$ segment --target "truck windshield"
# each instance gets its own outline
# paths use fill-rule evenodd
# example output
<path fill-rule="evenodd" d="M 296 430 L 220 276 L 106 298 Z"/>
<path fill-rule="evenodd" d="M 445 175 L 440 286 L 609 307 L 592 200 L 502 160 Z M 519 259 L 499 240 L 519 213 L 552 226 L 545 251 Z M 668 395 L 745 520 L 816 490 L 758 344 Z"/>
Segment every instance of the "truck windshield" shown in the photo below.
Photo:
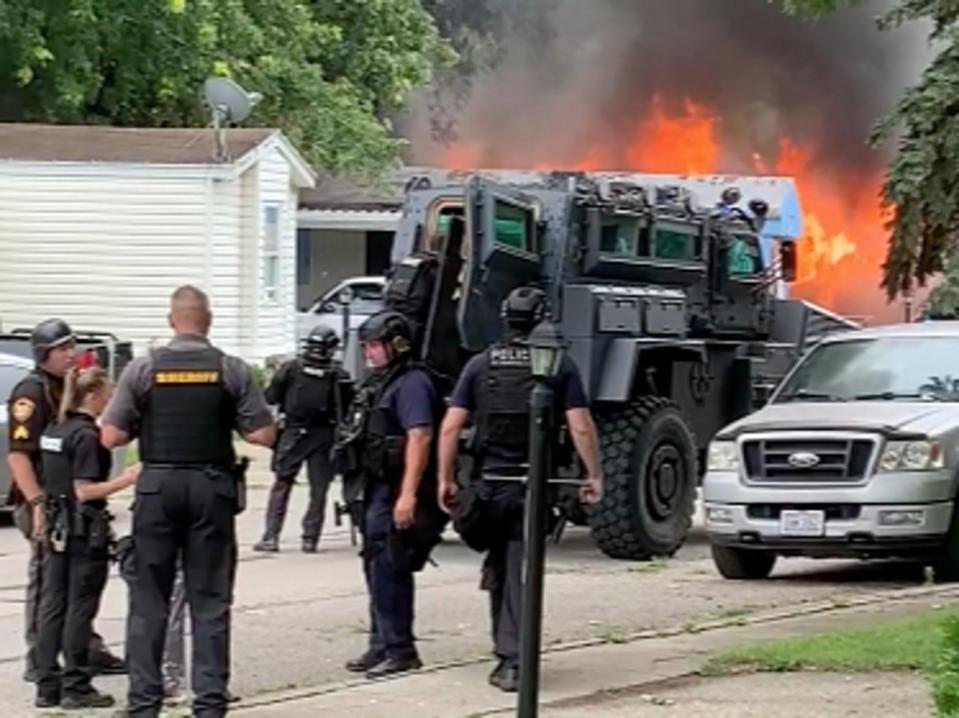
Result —
<path fill-rule="evenodd" d="M 882 337 L 824 344 L 813 350 L 790 377 L 776 396 L 775 403 L 791 401 L 936 401 L 959 402 L 959 337 Z"/>

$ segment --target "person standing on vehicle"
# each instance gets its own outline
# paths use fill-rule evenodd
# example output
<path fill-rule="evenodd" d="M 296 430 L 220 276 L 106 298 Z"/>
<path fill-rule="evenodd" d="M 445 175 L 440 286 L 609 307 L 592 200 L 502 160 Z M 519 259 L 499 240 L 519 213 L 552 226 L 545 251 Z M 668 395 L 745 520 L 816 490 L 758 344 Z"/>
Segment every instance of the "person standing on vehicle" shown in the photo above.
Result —
<path fill-rule="evenodd" d="M 282 428 L 274 455 L 275 482 L 272 487 L 266 512 L 266 524 L 263 539 L 252 547 L 255 551 L 274 552 L 279 551 L 279 541 L 294 481 L 302 466 L 306 462 L 310 491 L 310 501 L 302 522 L 302 552 L 315 554 L 324 523 L 327 493 L 335 474 L 331 459 L 335 427 L 352 398 L 350 377 L 334 362 L 333 354 L 340 340 L 332 329 L 322 325 L 314 328 L 305 341 L 300 357 L 284 364 L 273 377 L 265 394 L 268 403 L 279 406 L 282 417 Z"/>
<path fill-rule="evenodd" d="M 346 663 L 347 671 L 363 672 L 371 679 L 416 669 L 422 666 L 413 635 L 414 608 L 414 573 L 422 569 L 433 546 L 438 542 L 444 520 L 436 503 L 435 472 L 431 470 L 431 445 L 438 418 L 438 398 L 429 374 L 412 359 L 412 333 L 408 320 L 399 312 L 387 311 L 372 316 L 359 327 L 358 334 L 371 375 L 358 389 L 349 417 L 350 429 L 346 432 L 356 439 L 351 448 L 357 457 L 362 489 L 363 566 L 370 598 L 370 639 L 365 654 Z"/>
<path fill-rule="evenodd" d="M 26 667 L 23 680 L 34 683 L 37 676 L 36 641 L 46 529 L 45 499 L 39 440 L 43 431 L 55 419 L 63 393 L 64 376 L 74 364 L 76 356 L 76 340 L 71 328 L 63 320 L 53 318 L 39 323 L 32 331 L 30 340 L 36 368 L 14 387 L 7 402 L 8 418 L 8 463 L 13 480 L 12 490 L 17 524 L 30 546 L 25 607 L 25 635 L 27 646 Z M 98 673 L 121 674 L 125 672 L 124 662 L 107 650 L 100 636 L 93 632 L 90 643 L 90 664 Z"/>
<path fill-rule="evenodd" d="M 96 422 L 109 401 L 113 386 L 101 368 L 71 369 L 66 374 L 58 421 L 47 428 L 40 439 L 48 521 L 45 535 L 47 551 L 44 563 L 38 627 L 37 650 L 38 672 L 36 706 L 42 708 L 59 706 L 65 709 L 99 708 L 114 705 L 113 697 L 98 692 L 92 685 L 89 649 L 93 623 L 107 578 L 112 535 L 109 515 L 106 510 L 108 496 L 133 484 L 140 467 L 131 467 L 118 477 L 110 480 L 111 453 L 100 444 L 100 432 Z M 62 650 L 65 668 L 61 672 L 58 657 Z"/>
<path fill-rule="evenodd" d="M 518 690 L 524 513 L 529 451 L 529 404 L 533 383 L 528 336 L 545 314 L 545 294 L 532 286 L 513 290 L 501 306 L 505 332 L 502 340 L 468 362 L 456 385 L 441 430 L 439 450 L 439 502 L 449 511 L 456 490 L 455 475 L 460 436 L 472 417 L 475 428 L 474 452 L 478 467 L 475 494 L 490 547 L 483 568 L 482 586 L 490 595 L 494 651 L 499 660 L 489 679 L 491 684 L 507 692 Z M 579 371 L 572 360 L 566 357 L 553 383 L 557 410 L 563 410 L 576 450 L 586 468 L 587 478 L 581 490 L 581 500 L 592 503 L 599 499 L 602 480 L 598 438 Z"/>
<path fill-rule="evenodd" d="M 172 293 L 169 321 L 175 335 L 170 343 L 127 365 L 103 420 L 102 439 L 107 447 L 121 446 L 138 436 L 143 471 L 138 480 L 134 505 L 130 554 L 123 560 L 131 577 L 127 640 L 130 675 L 128 716 L 158 716 L 164 696 L 161 666 L 170 600 L 178 558 L 182 554 L 193 635 L 192 660 L 193 713 L 197 716 L 219 717 L 227 713 L 230 645 L 230 616 L 236 560 L 235 515 L 242 505 L 233 442 L 234 430 L 249 442 L 270 448 L 276 439 L 272 416 L 248 366 L 241 359 L 224 354 L 207 340 L 212 318 L 207 294 L 188 284 Z"/>

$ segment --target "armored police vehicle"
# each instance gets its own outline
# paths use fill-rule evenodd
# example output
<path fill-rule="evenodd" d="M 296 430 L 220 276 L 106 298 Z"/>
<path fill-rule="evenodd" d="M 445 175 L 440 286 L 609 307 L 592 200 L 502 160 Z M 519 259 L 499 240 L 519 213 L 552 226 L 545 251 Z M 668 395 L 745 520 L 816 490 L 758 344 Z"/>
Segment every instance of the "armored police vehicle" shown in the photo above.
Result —
<path fill-rule="evenodd" d="M 460 172 L 410 169 L 402 218 L 393 244 L 394 269 L 386 300 L 417 323 L 423 358 L 438 372 L 454 378 L 468 357 L 485 349 L 498 338 L 500 303 L 512 288 L 523 284 L 538 285 L 548 293 L 551 319 L 558 324 L 582 373 L 599 428 L 605 480 L 604 499 L 586 513 L 596 544 L 611 557 L 637 559 L 673 553 L 683 542 L 689 527 L 706 447 L 717 430 L 760 406 L 803 349 L 809 324 L 806 304 L 778 298 L 797 270 L 794 241 L 799 235 L 798 203 L 791 180 L 771 178 L 680 177 L 615 173 Z"/>
<path fill-rule="evenodd" d="M 703 489 L 706 523 L 717 568 L 728 579 L 754 579 L 767 577 L 779 556 L 850 557 L 914 557 L 933 564 L 937 580 L 959 581 L 959 515 L 955 510 L 959 456 L 959 376 L 954 361 L 959 351 L 959 321 L 934 321 L 866 329 L 827 337 L 798 364 L 762 410 L 721 430 L 711 445 Z"/>

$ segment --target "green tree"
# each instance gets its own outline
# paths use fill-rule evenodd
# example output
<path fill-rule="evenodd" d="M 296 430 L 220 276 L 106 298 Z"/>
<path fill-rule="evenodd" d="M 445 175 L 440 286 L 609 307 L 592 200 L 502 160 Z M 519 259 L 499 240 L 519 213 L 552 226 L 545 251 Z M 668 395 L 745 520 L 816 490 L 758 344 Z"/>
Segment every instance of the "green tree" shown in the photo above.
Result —
<path fill-rule="evenodd" d="M 332 172 L 372 177 L 397 160 L 403 143 L 393 135 L 385 113 L 401 106 L 410 88 L 429 82 L 434 69 L 452 61 L 455 56 L 418 0 L 0 0 L 0 121 L 99 123 L 127 126 L 197 126 L 209 122 L 198 91 L 209 74 L 228 75 L 265 98 L 254 114 L 256 124 L 280 126 L 302 150 L 310 161 Z"/>
<path fill-rule="evenodd" d="M 916 284 L 923 285 L 934 275 L 947 272 L 946 282 L 931 293 L 930 304 L 939 311 L 959 309 L 959 259 L 956 255 L 959 224 L 959 59 L 959 4 L 953 0 L 900 0 L 877 21 L 881 29 L 898 26 L 909 21 L 925 19 L 933 23 L 930 38 L 938 52 L 917 84 L 907 90 L 890 115 L 878 123 L 870 139 L 873 145 L 892 140 L 897 144 L 895 156 L 889 168 L 883 190 L 883 204 L 890 214 L 888 226 L 890 237 L 884 269 L 883 286 L 890 298 L 911 290 Z M 812 16 L 821 15 L 859 0 L 782 0 L 787 12 Z"/>

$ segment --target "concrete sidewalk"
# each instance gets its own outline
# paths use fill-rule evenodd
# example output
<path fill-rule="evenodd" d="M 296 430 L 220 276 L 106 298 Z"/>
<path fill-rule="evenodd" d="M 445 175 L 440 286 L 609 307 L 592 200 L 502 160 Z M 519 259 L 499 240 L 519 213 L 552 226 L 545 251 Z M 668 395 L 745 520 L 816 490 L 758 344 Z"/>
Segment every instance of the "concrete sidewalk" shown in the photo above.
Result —
<path fill-rule="evenodd" d="M 708 655 L 747 643 L 791 637 L 867 625 L 957 603 L 959 586 L 909 588 L 880 596 L 841 603 L 825 602 L 669 630 L 637 634 L 625 642 L 609 643 L 590 641 L 554 647 L 543 656 L 541 695 L 544 715 L 569 716 L 597 710 L 597 715 L 640 715 L 639 708 L 651 706 L 650 697 L 663 682 L 694 676 Z M 516 697 L 502 693 L 486 684 L 492 661 L 478 661 L 429 667 L 417 673 L 373 683 L 361 680 L 246 698 L 235 709 L 237 713 L 253 716 L 285 716 L 348 715 L 352 718 L 404 718 L 509 715 L 515 711 Z M 911 691 L 903 691 L 901 698 L 922 701 L 921 678 L 916 678 Z M 916 715 L 925 715 L 928 703 L 914 706 Z M 765 696 L 767 709 L 776 696 Z M 874 695 L 880 701 L 888 699 L 881 692 Z M 898 715 L 913 714 L 906 707 Z M 795 688 L 794 696 L 802 694 L 803 688 Z M 867 709 L 857 715 L 873 715 Z M 809 715 L 822 714 L 811 708 Z"/>

